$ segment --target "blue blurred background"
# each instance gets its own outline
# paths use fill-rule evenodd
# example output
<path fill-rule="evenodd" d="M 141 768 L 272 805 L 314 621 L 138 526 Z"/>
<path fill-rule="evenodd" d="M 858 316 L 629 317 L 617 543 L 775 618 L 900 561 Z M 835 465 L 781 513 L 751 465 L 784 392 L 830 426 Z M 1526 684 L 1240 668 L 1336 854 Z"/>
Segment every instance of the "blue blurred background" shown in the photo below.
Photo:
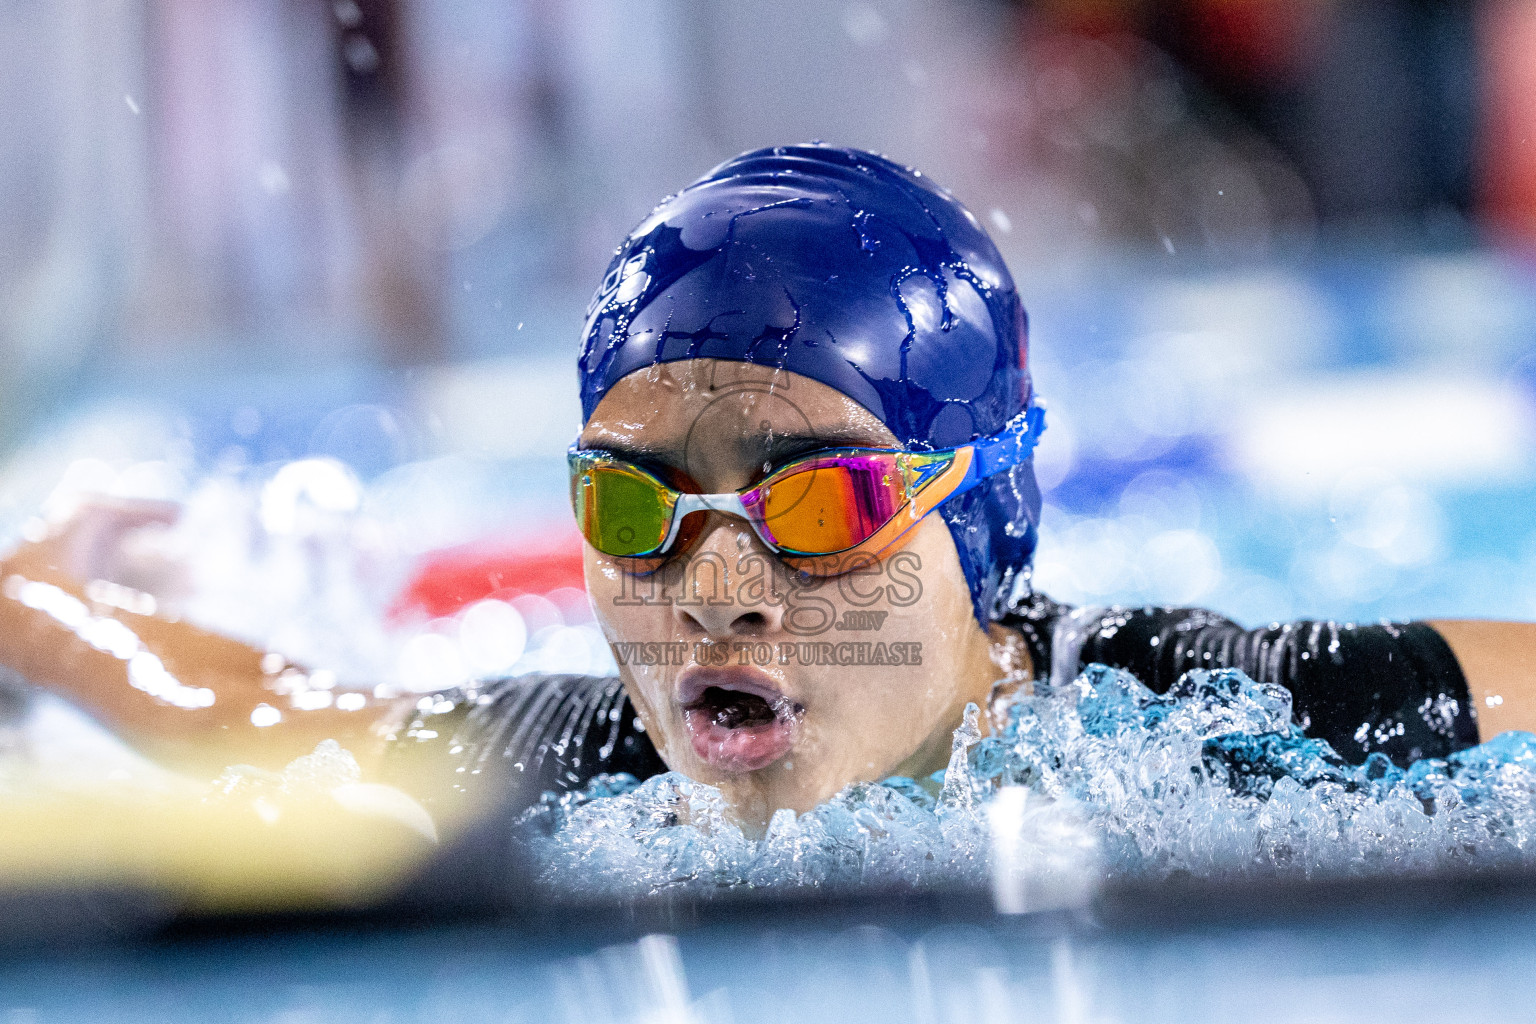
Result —
<path fill-rule="evenodd" d="M 0 523 L 13 534 L 85 491 L 187 500 L 191 513 L 176 542 L 203 557 L 191 608 L 210 623 L 364 675 L 415 657 L 405 683 L 434 686 L 475 670 L 605 666 L 603 645 L 570 593 L 504 595 L 526 625 L 526 645 L 486 652 L 441 622 L 415 626 L 415 653 L 379 643 L 386 609 L 421 557 L 454 544 L 526 544 L 568 536 L 561 453 L 579 424 L 573 366 L 582 309 L 616 242 L 656 201 L 745 148 L 812 139 L 879 150 L 944 182 L 984 220 L 1008 258 L 1031 314 L 1031 358 L 1051 419 L 1038 459 L 1046 496 L 1037 581 L 1053 597 L 1081 603 L 1202 603 L 1250 624 L 1295 616 L 1536 618 L 1536 274 L 1536 145 L 1536 4 L 1526 0 L 934 0 L 560 0 L 38 0 L 0 8 L 0 451 Z"/>

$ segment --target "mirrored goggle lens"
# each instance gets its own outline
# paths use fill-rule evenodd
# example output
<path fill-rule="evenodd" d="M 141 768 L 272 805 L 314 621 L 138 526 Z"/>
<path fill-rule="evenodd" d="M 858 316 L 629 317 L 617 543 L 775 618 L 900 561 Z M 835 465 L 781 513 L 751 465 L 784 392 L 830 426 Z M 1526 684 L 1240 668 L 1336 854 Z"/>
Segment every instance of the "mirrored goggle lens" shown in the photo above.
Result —
<path fill-rule="evenodd" d="M 858 546 L 892 520 L 909 502 L 908 478 L 897 453 L 878 452 L 821 457 L 790 467 L 770 477 L 743 499 L 777 547 L 799 554 L 831 554 Z"/>
<path fill-rule="evenodd" d="M 676 500 L 661 483 L 642 471 L 620 464 L 590 459 L 574 459 L 572 463 L 572 500 L 579 528 L 589 543 L 598 550 L 611 556 L 632 557 L 654 554 L 665 540 Z"/>

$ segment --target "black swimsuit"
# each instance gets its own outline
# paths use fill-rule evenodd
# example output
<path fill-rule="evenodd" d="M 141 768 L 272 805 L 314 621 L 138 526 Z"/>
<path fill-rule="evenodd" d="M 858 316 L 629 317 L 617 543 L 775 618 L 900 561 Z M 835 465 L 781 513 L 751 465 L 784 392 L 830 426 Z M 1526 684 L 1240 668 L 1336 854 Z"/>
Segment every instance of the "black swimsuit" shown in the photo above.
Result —
<path fill-rule="evenodd" d="M 1357 763 L 1378 750 L 1400 765 L 1425 757 L 1441 757 L 1479 742 L 1475 714 L 1462 670 L 1444 639 L 1425 623 L 1359 625 L 1309 620 L 1249 630 L 1206 610 L 1157 608 L 1073 608 L 1036 595 L 1000 622 L 1022 634 L 1039 678 L 1071 680 L 1085 664 L 1102 663 L 1130 671 L 1155 692 L 1164 692 L 1188 669 L 1234 667 L 1260 682 L 1279 683 L 1292 692 L 1294 719 L 1309 735 L 1328 741 L 1343 758 Z M 533 802 L 542 792 L 577 790 L 598 774 L 625 772 L 642 779 L 667 770 L 616 677 L 524 676 L 442 695 L 433 708 L 419 712 L 394 735 L 389 759 L 395 780 L 417 792 L 445 760 L 456 767 L 448 788 L 424 796 L 433 803 L 478 790 L 488 777 L 507 782 L 508 798 L 521 805 Z"/>

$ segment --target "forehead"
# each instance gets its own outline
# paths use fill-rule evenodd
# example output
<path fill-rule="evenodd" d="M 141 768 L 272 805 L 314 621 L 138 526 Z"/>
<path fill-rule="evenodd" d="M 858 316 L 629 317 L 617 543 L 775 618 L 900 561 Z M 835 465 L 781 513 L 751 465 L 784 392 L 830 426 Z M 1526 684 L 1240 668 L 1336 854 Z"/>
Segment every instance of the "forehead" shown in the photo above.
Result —
<path fill-rule="evenodd" d="M 580 435 L 583 447 L 604 447 L 669 456 L 684 451 L 709 451 L 755 458 L 781 438 L 823 442 L 824 446 L 842 445 L 897 446 L 896 437 L 867 408 L 825 384 L 790 371 L 727 360 L 693 359 L 655 365 L 629 374 L 614 385 L 601 400 Z"/>

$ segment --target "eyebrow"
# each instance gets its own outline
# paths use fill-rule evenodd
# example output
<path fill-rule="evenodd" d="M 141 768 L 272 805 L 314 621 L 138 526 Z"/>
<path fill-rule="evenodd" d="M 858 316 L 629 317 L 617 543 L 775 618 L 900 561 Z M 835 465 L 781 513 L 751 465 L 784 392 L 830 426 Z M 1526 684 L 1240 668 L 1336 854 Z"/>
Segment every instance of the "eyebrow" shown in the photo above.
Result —
<path fill-rule="evenodd" d="M 762 449 L 766 461 L 776 464 L 820 450 L 851 447 L 866 448 L 889 448 L 887 444 L 872 439 L 855 428 L 851 428 L 845 432 L 831 432 L 812 435 L 791 433 L 775 433 Z"/>
<path fill-rule="evenodd" d="M 873 438 L 853 425 L 845 429 L 809 434 L 776 431 L 761 449 L 761 457 L 770 464 L 778 465 L 803 455 L 822 450 L 848 447 L 888 449 L 892 446 L 886 441 Z M 677 447 L 648 445 L 615 439 L 609 440 L 599 437 L 589 446 L 583 446 L 583 450 L 597 449 L 629 461 L 642 462 L 650 461 L 680 468 L 682 461 Z"/>

